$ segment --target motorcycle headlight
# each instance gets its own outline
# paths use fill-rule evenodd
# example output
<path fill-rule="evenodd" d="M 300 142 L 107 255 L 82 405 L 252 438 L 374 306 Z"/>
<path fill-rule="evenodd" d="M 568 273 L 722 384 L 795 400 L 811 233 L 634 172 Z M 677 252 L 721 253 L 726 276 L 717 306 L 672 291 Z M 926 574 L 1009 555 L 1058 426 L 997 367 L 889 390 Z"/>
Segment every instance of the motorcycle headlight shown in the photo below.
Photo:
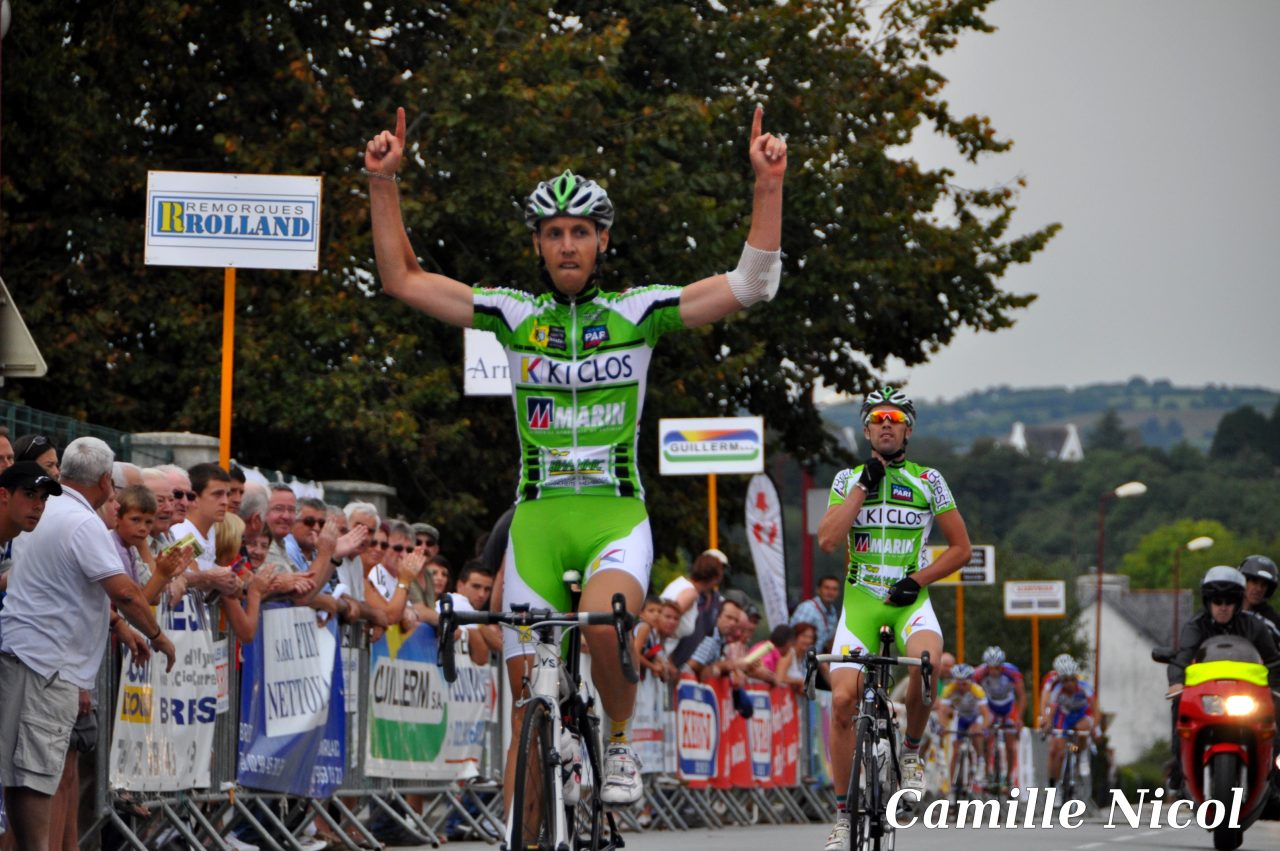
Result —
<path fill-rule="evenodd" d="M 1237 694 L 1227 697 L 1225 702 L 1226 714 L 1233 716 L 1240 716 L 1252 714 L 1257 708 L 1257 701 L 1250 695 Z"/>
<path fill-rule="evenodd" d="M 1205 713 L 1212 715 L 1222 715 L 1226 712 L 1221 695 L 1213 694 L 1205 694 L 1201 696 L 1202 708 Z"/>

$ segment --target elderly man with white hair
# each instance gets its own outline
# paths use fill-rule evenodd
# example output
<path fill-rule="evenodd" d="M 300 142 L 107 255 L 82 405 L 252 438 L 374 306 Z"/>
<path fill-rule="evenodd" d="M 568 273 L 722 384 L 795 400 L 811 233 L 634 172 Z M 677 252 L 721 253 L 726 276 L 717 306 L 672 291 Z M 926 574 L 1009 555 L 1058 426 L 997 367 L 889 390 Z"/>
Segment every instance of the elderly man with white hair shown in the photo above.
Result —
<path fill-rule="evenodd" d="M 93 689 L 110 630 L 116 632 L 140 661 L 148 660 L 151 649 L 166 656 L 171 670 L 176 650 L 155 619 L 141 589 L 125 572 L 109 534 L 95 511 L 113 497 L 112 450 L 98 438 L 86 437 L 75 440 L 64 449 L 60 483 L 64 494 L 50 498 L 38 527 L 15 540 L 13 574 L 0 622 L 0 785 L 4 785 L 6 810 L 20 848 L 48 848 L 51 798 L 58 785 L 72 728 L 78 715 L 80 689 Z M 142 631 L 140 636 L 121 622 L 126 619 Z M 112 613 L 112 603 L 124 618 Z"/>

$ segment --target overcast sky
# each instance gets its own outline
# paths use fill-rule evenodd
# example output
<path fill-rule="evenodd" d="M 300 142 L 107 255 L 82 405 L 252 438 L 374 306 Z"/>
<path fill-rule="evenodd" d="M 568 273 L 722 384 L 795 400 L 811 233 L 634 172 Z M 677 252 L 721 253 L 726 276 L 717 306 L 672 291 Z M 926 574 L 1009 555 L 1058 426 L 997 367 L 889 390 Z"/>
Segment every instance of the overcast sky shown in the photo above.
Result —
<path fill-rule="evenodd" d="M 968 36 L 936 65 L 951 80 L 943 93 L 955 112 L 988 114 L 1001 135 L 1015 141 L 1013 150 L 966 169 L 942 142 L 922 140 L 907 150 L 927 165 L 957 164 L 960 185 L 983 185 L 1026 177 L 1013 229 L 1021 233 L 1057 220 L 1064 229 L 1031 264 L 1014 268 L 1004 280 L 1005 289 L 1040 294 L 1009 331 L 961 335 L 931 363 L 908 372 L 897 362 L 886 378 L 909 378 L 913 396 L 948 399 L 994 385 L 1039 386 L 1166 378 L 1181 386 L 1212 383 L 1280 388 L 1280 50 L 1280 2 L 1265 0 L 997 0 L 987 18 L 999 31 Z"/>

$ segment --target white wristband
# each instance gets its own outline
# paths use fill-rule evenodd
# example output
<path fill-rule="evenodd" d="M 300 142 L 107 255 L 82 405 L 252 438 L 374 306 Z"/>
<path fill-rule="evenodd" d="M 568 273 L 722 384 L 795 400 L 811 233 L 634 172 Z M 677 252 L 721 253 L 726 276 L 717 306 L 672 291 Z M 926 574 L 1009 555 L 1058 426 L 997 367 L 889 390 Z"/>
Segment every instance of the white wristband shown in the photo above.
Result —
<path fill-rule="evenodd" d="M 781 250 L 765 251 L 754 248 L 748 243 L 744 243 L 744 248 L 736 268 L 727 273 L 730 288 L 735 297 L 742 306 L 747 307 L 761 301 L 772 300 L 776 294 L 780 283 L 781 269 Z"/>

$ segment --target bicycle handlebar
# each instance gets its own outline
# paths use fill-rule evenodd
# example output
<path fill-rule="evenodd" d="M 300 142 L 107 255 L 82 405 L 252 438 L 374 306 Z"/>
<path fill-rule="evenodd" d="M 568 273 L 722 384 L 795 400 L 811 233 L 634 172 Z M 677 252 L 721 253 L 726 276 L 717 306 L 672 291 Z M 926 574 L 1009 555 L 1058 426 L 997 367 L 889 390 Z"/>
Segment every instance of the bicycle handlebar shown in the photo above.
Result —
<path fill-rule="evenodd" d="M 614 626 L 619 645 L 621 670 L 630 683 L 638 682 L 639 676 L 633 661 L 628 636 L 637 619 L 627 609 L 624 594 L 618 593 L 613 595 L 610 612 L 561 613 L 543 609 L 523 609 L 504 612 L 455 611 L 448 595 L 441 598 L 438 643 L 438 656 L 446 681 L 452 684 L 456 679 L 456 665 L 453 633 L 455 627 L 467 625 L 497 625 L 515 629 L 532 629 L 546 627 Z"/>
<path fill-rule="evenodd" d="M 866 665 L 901 665 L 921 668 L 923 704 L 929 708 L 933 702 L 932 673 L 933 668 L 928 651 L 924 651 L 920 657 L 888 656 L 869 654 L 861 651 L 847 654 L 816 654 L 811 647 L 807 657 L 804 691 L 807 698 L 812 701 L 816 695 L 816 679 L 818 664 L 851 662 Z"/>

